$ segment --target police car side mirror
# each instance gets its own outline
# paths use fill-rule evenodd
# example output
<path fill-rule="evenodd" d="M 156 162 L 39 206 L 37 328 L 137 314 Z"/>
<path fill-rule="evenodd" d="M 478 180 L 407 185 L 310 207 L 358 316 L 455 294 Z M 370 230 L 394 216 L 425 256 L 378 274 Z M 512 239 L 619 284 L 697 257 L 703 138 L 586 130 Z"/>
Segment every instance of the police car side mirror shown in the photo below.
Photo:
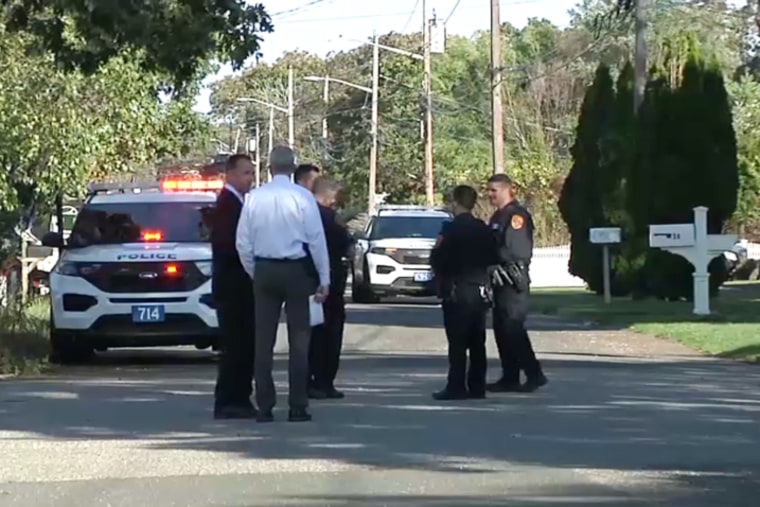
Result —
<path fill-rule="evenodd" d="M 44 234 L 41 240 L 43 246 L 55 248 L 64 248 L 65 245 L 62 234 L 58 232 L 51 231 Z"/>

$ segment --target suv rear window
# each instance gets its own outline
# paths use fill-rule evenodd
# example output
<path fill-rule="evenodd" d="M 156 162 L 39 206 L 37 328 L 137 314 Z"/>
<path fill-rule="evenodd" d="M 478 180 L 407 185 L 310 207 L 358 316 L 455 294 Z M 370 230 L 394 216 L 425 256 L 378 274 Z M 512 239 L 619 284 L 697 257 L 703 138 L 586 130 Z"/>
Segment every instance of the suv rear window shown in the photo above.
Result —
<path fill-rule="evenodd" d="M 84 247 L 94 245 L 140 242 L 147 240 L 166 242 L 208 242 L 210 235 L 210 222 L 213 203 L 185 202 L 163 203 L 118 203 L 88 204 L 79 213 L 67 244 L 73 247 Z"/>
<path fill-rule="evenodd" d="M 388 216 L 384 217 L 377 217 L 373 222 L 370 233 L 370 239 L 377 240 L 391 238 L 420 238 L 435 239 L 439 234 L 444 223 L 451 219 L 447 217 L 411 217 Z"/>

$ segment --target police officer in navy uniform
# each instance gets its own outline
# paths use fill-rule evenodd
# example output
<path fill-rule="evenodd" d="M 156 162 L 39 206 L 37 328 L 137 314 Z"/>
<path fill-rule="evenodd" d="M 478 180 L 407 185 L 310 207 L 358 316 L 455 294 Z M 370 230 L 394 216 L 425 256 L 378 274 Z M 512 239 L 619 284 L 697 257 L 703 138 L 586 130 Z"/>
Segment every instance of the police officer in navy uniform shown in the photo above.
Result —
<path fill-rule="evenodd" d="M 452 195 L 452 209 L 456 218 L 444 225 L 436 245 L 431 253 L 430 261 L 442 301 L 445 330 L 448 342 L 449 371 L 445 388 L 433 394 L 435 400 L 454 400 L 470 398 L 484 398 L 486 390 L 486 318 L 490 300 L 487 289 L 489 266 L 498 263 L 497 246 L 489 227 L 471 214 L 477 200 L 477 191 L 471 187 L 462 185 L 455 188 Z M 468 351 L 470 366 L 467 372 Z"/>
<path fill-rule="evenodd" d="M 515 199 L 513 181 L 506 174 L 495 174 L 488 180 L 487 191 L 489 200 L 497 209 L 489 221 L 489 225 L 497 241 L 499 261 L 489 270 L 494 294 L 493 327 L 502 368 L 502 378 L 488 385 L 489 392 L 532 392 L 546 384 L 547 380 L 535 355 L 525 325 L 528 309 L 529 287 L 529 267 L 532 255 L 534 226 L 531 214 Z M 520 371 L 526 374 L 526 383 L 520 384 Z"/>

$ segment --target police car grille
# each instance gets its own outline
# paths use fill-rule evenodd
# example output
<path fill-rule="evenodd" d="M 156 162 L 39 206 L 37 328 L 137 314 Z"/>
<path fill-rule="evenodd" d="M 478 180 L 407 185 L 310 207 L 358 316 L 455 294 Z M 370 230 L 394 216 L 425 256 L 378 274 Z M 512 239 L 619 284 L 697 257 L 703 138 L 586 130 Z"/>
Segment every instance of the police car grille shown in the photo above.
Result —
<path fill-rule="evenodd" d="M 84 277 L 85 279 L 106 293 L 133 293 L 156 292 L 188 292 L 196 289 L 209 279 L 198 270 L 194 262 L 172 262 L 178 269 L 178 274 L 169 275 L 164 272 L 167 263 L 143 262 L 145 263 L 108 263 L 94 275 Z"/>
<path fill-rule="evenodd" d="M 429 265 L 429 257 L 430 251 L 421 249 L 399 249 L 391 256 L 397 263 L 408 265 Z"/>

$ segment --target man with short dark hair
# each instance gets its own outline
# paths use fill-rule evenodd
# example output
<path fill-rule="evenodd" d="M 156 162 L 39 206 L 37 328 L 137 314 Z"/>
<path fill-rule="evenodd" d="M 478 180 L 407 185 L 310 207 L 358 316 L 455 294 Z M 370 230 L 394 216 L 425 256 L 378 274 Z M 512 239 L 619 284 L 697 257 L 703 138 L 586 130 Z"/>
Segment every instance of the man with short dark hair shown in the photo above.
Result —
<path fill-rule="evenodd" d="M 313 191 L 314 182 L 318 177 L 320 173 L 320 169 L 312 164 L 301 164 L 296 169 L 294 173 L 294 181 L 298 184 L 310 191 Z"/>
<path fill-rule="evenodd" d="M 532 256 L 534 224 L 530 212 L 515 199 L 515 191 L 513 181 L 505 174 L 495 174 L 488 180 L 487 189 L 489 201 L 497 210 L 488 222 L 498 242 L 499 260 L 491 269 L 494 292 L 493 328 L 502 368 L 502 377 L 497 381 L 488 385 L 488 390 L 494 392 L 531 392 L 543 386 L 548 382 L 536 357 L 525 326 L 527 315 L 530 284 L 529 269 Z M 525 371 L 526 383 L 520 384 L 520 372 Z"/>
<path fill-rule="evenodd" d="M 453 189 L 451 207 L 455 218 L 444 225 L 429 260 L 443 301 L 444 324 L 448 341 L 449 369 L 446 387 L 432 396 L 438 400 L 451 400 L 471 398 L 484 398 L 486 390 L 486 318 L 489 302 L 487 289 L 488 279 L 488 267 L 497 261 L 496 244 L 487 225 L 472 215 L 477 199 L 477 191 L 470 186 L 460 185 Z M 467 370 L 468 351 L 470 366 Z"/>
<path fill-rule="evenodd" d="M 253 180 L 254 168 L 250 158 L 242 153 L 228 157 L 225 167 L 225 185 L 217 199 L 211 235 L 212 251 L 212 288 L 219 326 L 221 355 L 219 362 L 215 396 L 214 417 L 222 419 L 255 417 L 256 411 L 251 401 L 255 345 L 255 327 L 252 309 L 254 305 L 252 284 L 241 263 L 236 247 L 236 232 L 246 193 L 250 190 Z"/>
<path fill-rule="evenodd" d="M 310 382 L 309 397 L 316 399 L 342 399 L 345 395 L 336 389 L 334 383 L 338 371 L 345 321 L 345 304 L 344 295 L 348 268 L 344 260 L 351 245 L 351 241 L 347 228 L 339 220 L 334 208 L 341 187 L 334 180 L 319 176 L 314 182 L 313 191 L 318 204 L 326 239 L 330 266 L 330 291 L 323 305 L 325 323 L 312 328 L 310 351 Z"/>
<path fill-rule="evenodd" d="M 256 327 L 256 346 L 255 369 L 256 397 L 259 407 L 258 422 L 269 422 L 273 420 L 272 410 L 276 403 L 276 392 L 272 375 L 274 347 L 283 303 L 286 311 L 289 348 L 289 421 L 311 421 L 308 409 L 309 348 L 311 331 L 310 318 L 310 296 L 314 295 L 317 302 L 323 303 L 328 294 L 330 283 L 330 266 L 324 232 L 316 200 L 313 195 L 304 188 L 291 182 L 291 176 L 296 169 L 296 156 L 291 148 L 277 145 L 270 153 L 269 162 L 272 181 L 252 191 L 244 204 L 237 230 L 237 248 L 243 267 L 254 284 Z M 314 270 L 317 274 L 317 279 L 311 275 Z"/>

